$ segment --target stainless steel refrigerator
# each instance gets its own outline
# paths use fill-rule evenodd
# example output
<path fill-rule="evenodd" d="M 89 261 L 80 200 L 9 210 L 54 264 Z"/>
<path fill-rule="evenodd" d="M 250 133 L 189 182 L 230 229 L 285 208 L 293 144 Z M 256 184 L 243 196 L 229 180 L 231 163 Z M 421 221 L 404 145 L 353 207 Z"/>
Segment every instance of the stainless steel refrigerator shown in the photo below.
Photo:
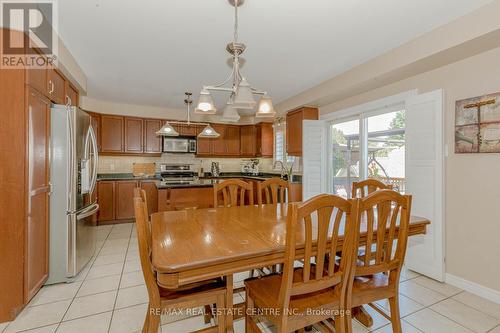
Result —
<path fill-rule="evenodd" d="M 90 117 L 87 113 L 76 107 L 61 105 L 53 105 L 51 111 L 51 145 L 50 176 L 52 187 L 50 199 L 50 248 L 48 284 L 72 281 L 90 260 L 94 254 L 96 246 L 97 230 L 97 213 L 99 208 L 95 195 L 97 175 L 98 153 L 96 136 L 92 127 Z"/>

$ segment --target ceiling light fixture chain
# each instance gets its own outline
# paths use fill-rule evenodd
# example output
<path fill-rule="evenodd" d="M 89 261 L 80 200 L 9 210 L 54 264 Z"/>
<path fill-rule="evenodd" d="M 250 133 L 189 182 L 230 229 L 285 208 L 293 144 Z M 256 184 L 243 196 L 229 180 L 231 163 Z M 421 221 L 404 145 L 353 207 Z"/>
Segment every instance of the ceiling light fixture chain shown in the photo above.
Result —
<path fill-rule="evenodd" d="M 199 114 L 212 115 L 217 113 L 217 109 L 214 101 L 211 95 L 211 91 L 218 91 L 229 92 L 230 95 L 223 112 L 222 119 L 224 121 L 237 122 L 240 118 L 240 110 L 253 110 L 257 104 L 257 109 L 255 113 L 255 117 L 274 117 L 276 113 L 273 106 L 271 97 L 264 91 L 259 90 L 252 87 L 240 71 L 240 55 L 246 50 L 246 44 L 238 42 L 239 36 L 239 16 L 238 10 L 239 6 L 243 5 L 244 0 L 229 0 L 230 4 L 235 7 L 234 14 L 234 30 L 233 41 L 227 44 L 226 49 L 231 55 L 233 64 L 231 73 L 226 80 L 219 84 L 215 85 L 204 85 L 201 91 L 195 112 Z M 258 103 L 254 100 L 254 95 L 261 96 Z M 230 82 L 231 77 L 233 82 L 230 88 L 225 86 Z"/>

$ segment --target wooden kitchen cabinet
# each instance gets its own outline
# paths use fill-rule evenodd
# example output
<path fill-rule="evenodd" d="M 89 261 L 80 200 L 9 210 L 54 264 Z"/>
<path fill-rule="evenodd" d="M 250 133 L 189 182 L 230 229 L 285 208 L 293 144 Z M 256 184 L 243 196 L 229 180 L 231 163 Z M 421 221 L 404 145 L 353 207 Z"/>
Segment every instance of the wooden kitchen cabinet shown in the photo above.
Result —
<path fill-rule="evenodd" d="M 105 115 L 101 115 L 101 122 L 100 120 L 101 128 L 101 134 L 100 132 L 101 140 L 101 153 L 119 153 L 124 152 L 124 118 L 120 116 Z"/>
<path fill-rule="evenodd" d="M 100 180 L 97 185 L 99 210 L 98 219 L 99 224 L 106 224 L 121 223 L 125 220 L 130 220 L 134 219 L 134 207 L 133 203 L 134 189 L 139 186 L 146 191 L 149 211 L 152 213 L 157 211 L 158 194 L 154 180 L 143 180 L 139 181 L 133 180 L 118 180 L 114 181 Z"/>
<path fill-rule="evenodd" d="M 71 85 L 67 80 L 65 83 L 66 84 L 65 88 L 66 96 L 69 100 L 71 106 L 79 106 L 79 95 L 78 90 Z"/>
<path fill-rule="evenodd" d="M 101 148 L 100 129 L 100 115 L 98 114 L 86 111 L 90 116 L 91 118 L 91 125 L 93 129 L 96 136 L 97 143 L 98 147 L 98 152 L 101 152 Z"/>
<path fill-rule="evenodd" d="M 28 117 L 30 131 L 28 133 L 28 159 L 30 172 L 28 176 L 28 215 L 26 236 L 27 240 L 27 249 L 25 265 L 25 275 L 26 287 L 25 301 L 28 302 L 38 291 L 48 278 L 49 242 L 49 201 L 50 183 L 49 179 L 50 119 L 50 101 L 31 87 L 28 92 Z"/>
<path fill-rule="evenodd" d="M 26 83 L 32 88 L 33 88 L 39 92 L 44 95 L 48 95 L 47 92 L 47 70 L 46 68 L 40 69 L 36 69 L 32 68 L 34 69 L 26 70 Z M 39 54 L 36 55 L 39 56 Z"/>
<path fill-rule="evenodd" d="M 255 125 L 245 125 L 240 127 L 240 156 L 245 157 L 252 157 L 256 156 L 257 152 L 256 143 L 256 129 Z"/>
<path fill-rule="evenodd" d="M 126 220 L 134 218 L 134 203 L 133 205 L 134 190 L 138 185 L 137 181 L 133 180 L 129 181 L 115 181 L 115 220 Z"/>
<path fill-rule="evenodd" d="M 274 153 L 274 131 L 272 123 L 261 123 L 258 125 L 260 128 L 260 135 L 258 132 L 257 141 L 257 147 L 261 150 L 258 152 L 258 156 L 265 157 L 273 157 Z"/>
<path fill-rule="evenodd" d="M 115 185 L 115 181 L 104 181 L 102 180 L 97 182 L 97 192 L 99 208 L 98 217 L 98 222 L 111 221 L 115 220 Z"/>
<path fill-rule="evenodd" d="M 211 155 L 216 156 L 223 156 L 226 154 L 226 150 L 225 133 L 226 125 L 220 124 L 212 124 L 212 126 L 216 132 L 220 134 L 219 138 L 211 139 Z"/>
<path fill-rule="evenodd" d="M 211 154 L 211 139 L 205 138 L 198 138 L 197 141 L 197 150 L 196 155 L 199 156 L 203 157 L 204 156 L 210 156 Z"/>
<path fill-rule="evenodd" d="M 198 127 L 194 124 L 189 125 L 189 126 L 186 124 L 174 124 L 173 126 L 178 132 L 180 136 L 187 136 L 192 137 L 196 136 L 199 132 L 198 131 Z"/>
<path fill-rule="evenodd" d="M 144 154 L 161 154 L 162 150 L 161 140 L 161 136 L 157 136 L 156 132 L 160 130 L 163 124 L 163 120 L 151 119 L 144 119 Z"/>
<path fill-rule="evenodd" d="M 224 155 L 229 156 L 239 156 L 240 154 L 240 127 L 235 125 L 227 125 L 225 128 L 225 132 L 224 139 L 226 147 L 226 151 L 225 151 Z"/>
<path fill-rule="evenodd" d="M 66 104 L 65 96 L 66 98 L 65 89 L 65 80 L 63 75 L 56 69 L 50 68 L 47 73 L 47 92 L 49 97 L 54 103 L 59 104 Z"/>
<path fill-rule="evenodd" d="M 142 118 L 128 117 L 124 117 L 124 136 L 125 140 L 124 145 L 124 153 L 143 153 L 143 123 L 144 123 Z"/>
<path fill-rule="evenodd" d="M 50 76 L 54 79 L 54 92 L 63 94 L 55 97 L 48 96 L 48 70 L 44 68 L 20 68 L 2 69 L 0 75 L 0 107 L 2 114 L 0 137 L 0 151 L 2 178 L 0 182 L 0 210 L 2 214 L 2 220 L 0 224 L 0 251 L 2 259 L 2 269 L 0 275 L 0 322 L 13 321 L 45 282 L 48 276 L 50 225 L 50 207 L 49 203 L 50 185 L 49 160 L 50 144 L 50 101 L 64 104 L 65 94 L 64 86 L 66 79 L 57 71 L 53 72 L 61 77 Z M 17 45 L 31 45 L 23 33 L 0 28 L 0 36 L 7 32 L 12 39 L 21 42 Z M 25 49 L 25 54 L 31 54 L 34 50 Z M 0 47 L 0 57 L 5 55 Z"/>
<path fill-rule="evenodd" d="M 272 157 L 274 149 L 274 135 L 273 128 L 271 123 L 260 123 L 256 125 L 247 125 L 241 126 L 240 133 L 240 156 L 245 157 Z"/>
<path fill-rule="evenodd" d="M 309 107 L 303 107 L 289 112 L 288 111 L 286 118 L 286 146 L 287 154 L 291 156 L 302 156 L 302 136 L 303 120 L 318 120 L 319 113 L 317 108 Z"/>

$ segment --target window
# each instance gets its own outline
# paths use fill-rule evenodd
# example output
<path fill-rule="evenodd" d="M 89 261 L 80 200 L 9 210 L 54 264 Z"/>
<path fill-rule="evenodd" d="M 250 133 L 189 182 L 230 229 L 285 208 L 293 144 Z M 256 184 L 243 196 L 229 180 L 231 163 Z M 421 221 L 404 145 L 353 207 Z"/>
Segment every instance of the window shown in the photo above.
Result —
<path fill-rule="evenodd" d="M 352 189 L 352 183 L 367 178 L 373 178 L 392 185 L 396 191 L 404 193 L 406 185 L 405 176 L 405 111 L 401 108 L 394 111 L 382 110 L 358 115 L 353 118 L 334 121 L 331 126 L 332 149 L 332 176 L 334 193 L 344 197 L 350 197 Z"/>
<path fill-rule="evenodd" d="M 288 156 L 286 153 L 286 122 L 276 122 L 274 126 L 274 162 L 279 161 L 285 164 L 289 164 L 294 163 L 295 159 L 293 156 Z"/>

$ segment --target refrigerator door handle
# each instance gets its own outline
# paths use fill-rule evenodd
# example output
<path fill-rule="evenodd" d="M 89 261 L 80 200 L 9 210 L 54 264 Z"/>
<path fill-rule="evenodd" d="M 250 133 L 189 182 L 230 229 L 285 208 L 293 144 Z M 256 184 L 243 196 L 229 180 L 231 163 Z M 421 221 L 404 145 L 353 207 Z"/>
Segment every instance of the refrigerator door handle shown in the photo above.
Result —
<path fill-rule="evenodd" d="M 92 162 L 93 167 L 92 176 L 90 184 L 90 193 L 93 193 L 95 189 L 97 180 L 98 162 L 99 159 L 98 154 L 98 149 L 96 136 L 93 128 L 92 125 L 89 128 L 90 138 L 91 140 L 92 150 L 93 164 Z"/>
<path fill-rule="evenodd" d="M 76 207 L 75 208 L 74 198 L 76 194 L 76 183 L 75 176 L 76 178 L 74 167 L 75 169 L 75 154 L 74 150 L 75 144 L 75 138 L 72 115 L 72 110 L 68 107 L 68 134 L 69 139 L 68 160 L 68 164 L 67 169 L 69 173 L 69 179 L 67 191 L 68 193 L 67 197 L 68 199 L 68 211 L 73 211 Z"/>
<path fill-rule="evenodd" d="M 85 209 L 79 213 L 77 215 L 77 220 L 80 220 L 90 216 L 98 212 L 99 208 L 99 206 L 100 205 L 96 204 Z"/>

